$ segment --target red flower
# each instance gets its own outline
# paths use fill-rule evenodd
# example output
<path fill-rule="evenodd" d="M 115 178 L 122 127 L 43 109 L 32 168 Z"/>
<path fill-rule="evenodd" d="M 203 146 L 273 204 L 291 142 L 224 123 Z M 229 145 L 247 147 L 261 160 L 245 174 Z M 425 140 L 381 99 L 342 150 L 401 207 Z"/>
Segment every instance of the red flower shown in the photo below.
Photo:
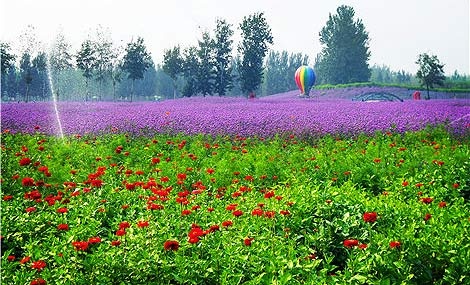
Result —
<path fill-rule="evenodd" d="M 358 247 L 361 249 L 365 249 L 369 246 L 366 244 L 360 244 Z"/>
<path fill-rule="evenodd" d="M 95 237 L 90 237 L 88 241 L 88 243 L 92 244 L 99 243 L 101 242 L 101 238 L 97 236 Z"/>
<path fill-rule="evenodd" d="M 247 246 L 251 246 L 251 245 L 253 238 L 245 238 L 244 241 L 244 245 Z"/>
<path fill-rule="evenodd" d="M 254 208 L 256 209 L 252 210 L 251 214 L 254 216 L 261 216 L 265 213 L 264 212 L 263 210 L 259 208 Z"/>
<path fill-rule="evenodd" d="M 453 186 L 454 189 L 458 188 L 460 185 L 458 183 L 454 183 Z"/>
<path fill-rule="evenodd" d="M 30 261 L 31 258 L 28 256 L 23 257 L 20 261 L 20 264 L 24 264 Z"/>
<path fill-rule="evenodd" d="M 267 199 L 274 197 L 275 195 L 274 191 L 270 191 L 264 194 L 264 198 L 268 198 Z"/>
<path fill-rule="evenodd" d="M 186 179 L 187 177 L 188 176 L 184 173 L 181 173 L 177 174 L 177 179 L 182 181 Z"/>
<path fill-rule="evenodd" d="M 177 251 L 179 248 L 179 242 L 174 240 L 168 240 L 166 241 L 165 241 L 164 245 L 164 249 L 167 250 Z"/>
<path fill-rule="evenodd" d="M 210 207 L 206 209 L 208 210 L 206 211 L 210 212 L 214 211 L 214 208 Z"/>
<path fill-rule="evenodd" d="M 31 266 L 32 269 L 36 269 L 39 272 L 43 270 L 46 266 L 46 262 L 42 261 L 44 260 L 39 260 L 34 262 L 33 262 Z"/>
<path fill-rule="evenodd" d="M 211 233 L 219 230 L 220 229 L 219 225 L 215 224 L 216 225 L 211 225 L 209 229 L 209 233 L 210 231 Z"/>
<path fill-rule="evenodd" d="M 265 211 L 264 213 L 265 217 L 270 218 L 274 218 L 274 217 L 276 213 L 275 211 Z"/>
<path fill-rule="evenodd" d="M 447 203 L 445 201 L 441 201 L 438 205 L 439 208 L 443 208 L 447 206 Z"/>
<path fill-rule="evenodd" d="M 391 249 L 392 247 L 392 249 L 394 248 L 398 248 L 402 245 L 401 244 L 399 241 L 391 241 L 389 245 Z"/>
<path fill-rule="evenodd" d="M 22 186 L 27 187 L 34 186 L 34 179 L 29 177 L 26 177 L 22 179 Z"/>
<path fill-rule="evenodd" d="M 241 216 L 242 214 L 243 216 L 243 212 L 240 210 L 234 210 L 232 214 L 237 217 Z"/>
<path fill-rule="evenodd" d="M 214 169 L 210 168 L 209 168 L 205 171 L 209 174 L 212 174 L 216 171 Z"/>
<path fill-rule="evenodd" d="M 21 166 L 25 166 L 31 164 L 31 159 L 27 157 L 22 158 L 19 162 L 20 167 Z"/>
<path fill-rule="evenodd" d="M 90 182 L 92 187 L 96 187 L 97 188 L 101 187 L 103 183 L 102 180 L 98 179 L 93 179 L 95 180 L 91 180 L 91 182 Z"/>
<path fill-rule="evenodd" d="M 363 218 L 364 222 L 373 223 L 377 220 L 377 213 L 375 212 L 366 212 L 363 214 Z"/>
<path fill-rule="evenodd" d="M 347 239 L 343 241 L 343 245 L 348 248 L 353 248 L 351 247 L 357 246 L 359 245 L 359 241 L 355 239 Z"/>
<path fill-rule="evenodd" d="M 117 240 L 113 241 L 111 243 L 112 246 L 119 246 L 121 243 L 121 241 Z"/>
<path fill-rule="evenodd" d="M 152 158 L 151 161 L 152 164 L 155 164 L 160 163 L 160 158 Z"/>
<path fill-rule="evenodd" d="M 409 182 L 407 181 L 403 181 L 402 183 L 402 187 L 403 186 L 405 187 L 409 185 Z"/>
<path fill-rule="evenodd" d="M 57 209 L 57 211 L 55 212 L 60 213 L 67 213 L 68 211 L 68 209 L 64 207 L 62 208 Z"/>
<path fill-rule="evenodd" d="M 124 228 L 121 228 L 117 230 L 116 233 L 117 236 L 123 236 L 127 233 L 126 232 Z"/>
<path fill-rule="evenodd" d="M 147 227 L 149 226 L 149 222 L 147 221 L 139 221 L 137 224 L 138 227 L 141 228 Z"/>
<path fill-rule="evenodd" d="M 47 283 L 44 279 L 40 278 L 36 279 L 35 279 L 31 281 L 30 285 L 46 285 Z"/>
<path fill-rule="evenodd" d="M 130 228 L 130 224 L 126 221 L 124 221 L 119 224 L 119 229 L 121 229 Z"/>
<path fill-rule="evenodd" d="M 290 212 L 287 210 L 280 210 L 280 214 L 286 216 L 286 215 L 290 215 Z"/>
<path fill-rule="evenodd" d="M 89 243 L 86 241 L 74 241 L 76 242 L 72 242 L 73 247 L 74 245 L 75 250 L 80 251 L 86 251 L 88 248 Z"/>
<path fill-rule="evenodd" d="M 187 209 L 183 210 L 181 215 L 184 216 L 190 215 L 192 213 L 191 210 Z"/>
<path fill-rule="evenodd" d="M 433 216 L 429 213 L 426 213 L 425 217 L 424 218 L 425 221 L 427 221 Z"/>
<path fill-rule="evenodd" d="M 427 198 L 421 198 L 421 201 L 426 204 L 430 204 L 433 200 L 433 198 L 429 197 L 425 197 Z"/>
<path fill-rule="evenodd" d="M 28 213 L 30 213 L 36 211 L 36 208 L 34 207 L 29 207 L 24 210 Z"/>
<path fill-rule="evenodd" d="M 6 195 L 3 197 L 3 201 L 8 201 L 13 199 L 13 196 L 11 195 Z"/>
<path fill-rule="evenodd" d="M 222 226 L 224 227 L 228 227 L 233 225 L 233 222 L 229 220 L 222 222 Z"/>
<path fill-rule="evenodd" d="M 231 204 L 227 206 L 226 205 L 226 210 L 231 211 L 236 210 L 236 207 L 239 205 L 237 204 Z"/>
<path fill-rule="evenodd" d="M 7 260 L 11 262 L 15 260 L 16 257 L 13 255 L 9 255 L 7 258 Z"/>
<path fill-rule="evenodd" d="M 58 230 L 68 231 L 69 229 L 69 228 L 68 224 L 59 224 L 57 227 Z"/>

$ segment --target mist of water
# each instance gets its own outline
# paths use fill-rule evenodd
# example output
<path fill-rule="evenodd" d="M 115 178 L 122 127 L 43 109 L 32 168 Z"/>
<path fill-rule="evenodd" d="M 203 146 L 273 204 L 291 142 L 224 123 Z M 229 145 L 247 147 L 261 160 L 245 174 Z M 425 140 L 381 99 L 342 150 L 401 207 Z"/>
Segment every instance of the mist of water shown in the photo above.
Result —
<path fill-rule="evenodd" d="M 61 122 L 58 108 L 57 99 L 57 95 L 54 88 L 52 77 L 51 67 L 50 63 L 49 56 L 47 56 L 47 77 L 48 75 L 49 84 L 52 96 L 54 109 L 58 130 L 59 131 L 58 136 L 63 140 L 64 136 Z"/>

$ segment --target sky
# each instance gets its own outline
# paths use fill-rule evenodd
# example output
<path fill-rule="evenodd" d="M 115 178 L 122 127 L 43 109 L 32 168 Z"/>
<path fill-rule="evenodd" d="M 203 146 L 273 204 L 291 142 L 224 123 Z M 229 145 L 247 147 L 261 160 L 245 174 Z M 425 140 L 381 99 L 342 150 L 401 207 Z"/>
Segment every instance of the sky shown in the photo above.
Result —
<path fill-rule="evenodd" d="M 161 64 L 164 50 L 179 45 L 183 48 L 196 45 L 203 31 L 211 32 L 215 29 L 216 19 L 224 19 L 234 27 L 234 52 L 240 39 L 240 31 L 238 27 L 244 17 L 256 13 L 263 12 L 272 32 L 274 43 L 270 48 L 276 51 L 300 52 L 309 56 L 312 65 L 316 55 L 323 49 L 319 41 L 319 33 L 326 23 L 330 14 L 335 14 L 337 6 L 344 5 L 352 6 L 356 13 L 356 18 L 361 19 L 369 34 L 371 55 L 369 65 L 385 65 L 394 71 L 403 70 L 415 74 L 418 68 L 416 61 L 420 53 L 426 53 L 437 56 L 444 65 L 444 72 L 449 75 L 456 70 L 461 74 L 470 74 L 469 39 L 469 23 L 470 5 L 468 0 L 351 0 L 347 1 L 331 0 L 296 0 L 292 1 L 268 0 L 133 0 L 0 0 L 0 38 L 2 42 L 9 42 L 15 49 L 19 44 L 19 35 L 25 31 L 28 25 L 33 25 L 38 40 L 47 48 L 58 33 L 63 33 L 75 52 L 79 48 L 81 43 L 100 26 L 110 30 L 114 44 L 124 45 L 139 36 L 143 38 L 146 46 L 156 64 Z"/>

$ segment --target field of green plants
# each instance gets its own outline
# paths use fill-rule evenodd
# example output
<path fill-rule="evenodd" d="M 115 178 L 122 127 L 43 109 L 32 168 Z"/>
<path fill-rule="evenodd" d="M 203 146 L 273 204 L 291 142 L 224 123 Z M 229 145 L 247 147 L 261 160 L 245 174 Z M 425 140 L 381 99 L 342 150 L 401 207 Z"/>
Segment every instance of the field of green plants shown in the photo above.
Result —
<path fill-rule="evenodd" d="M 157 135 L 151 138 L 117 134 L 97 136 L 70 136 L 63 140 L 41 134 L 2 134 L 1 215 L 1 284 L 470 284 L 470 151 L 468 138 L 453 137 L 441 128 L 423 131 L 399 133 L 379 132 L 371 136 L 360 135 L 350 138 L 329 135 L 313 139 L 285 136 L 266 139 L 231 136 L 209 136 Z"/>

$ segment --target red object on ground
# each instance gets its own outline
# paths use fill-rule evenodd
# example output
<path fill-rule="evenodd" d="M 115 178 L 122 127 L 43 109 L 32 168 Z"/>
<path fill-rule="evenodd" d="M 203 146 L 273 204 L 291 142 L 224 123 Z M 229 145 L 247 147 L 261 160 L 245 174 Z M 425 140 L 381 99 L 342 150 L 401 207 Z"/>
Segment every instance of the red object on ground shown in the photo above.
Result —
<path fill-rule="evenodd" d="M 413 100 L 421 100 L 421 95 L 420 91 L 416 91 L 412 94 Z"/>

